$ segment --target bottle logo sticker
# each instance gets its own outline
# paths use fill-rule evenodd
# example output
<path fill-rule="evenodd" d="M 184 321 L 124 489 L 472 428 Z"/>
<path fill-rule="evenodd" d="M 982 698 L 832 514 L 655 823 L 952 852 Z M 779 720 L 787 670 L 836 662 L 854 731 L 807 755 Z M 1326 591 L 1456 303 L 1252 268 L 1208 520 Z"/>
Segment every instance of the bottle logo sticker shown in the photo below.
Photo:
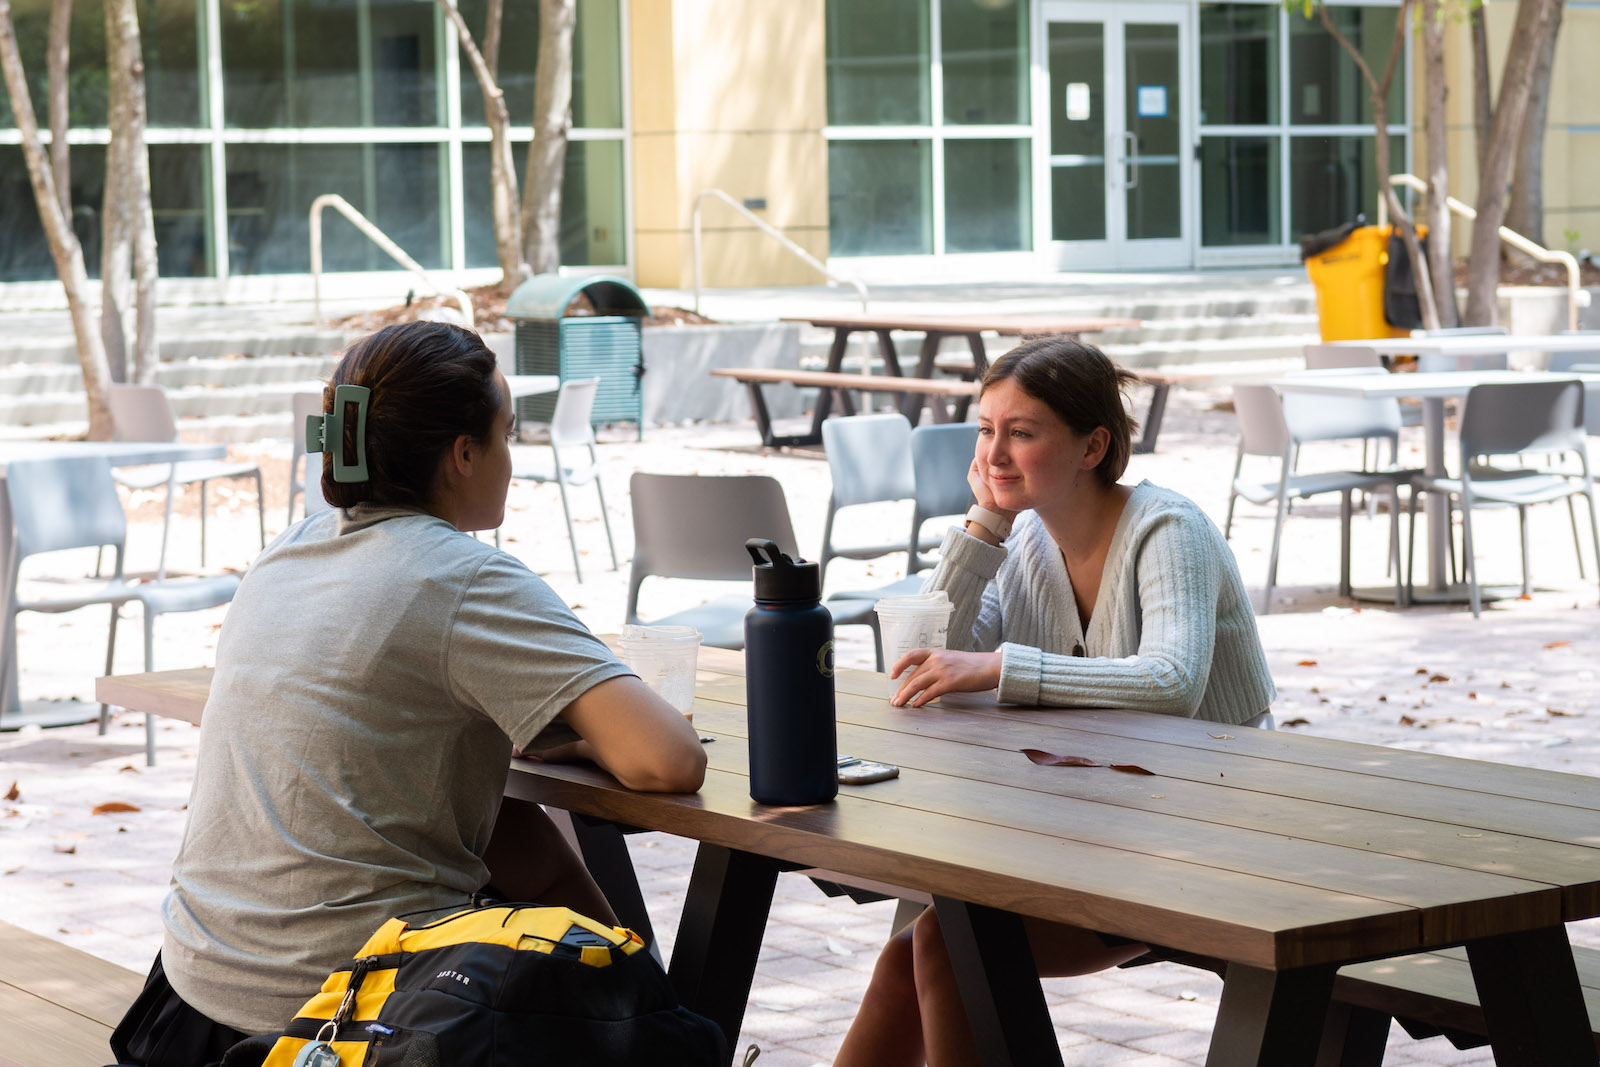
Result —
<path fill-rule="evenodd" d="M 816 665 L 819 672 L 823 677 L 830 678 L 834 676 L 834 642 L 830 639 L 819 649 L 816 659 Z"/>

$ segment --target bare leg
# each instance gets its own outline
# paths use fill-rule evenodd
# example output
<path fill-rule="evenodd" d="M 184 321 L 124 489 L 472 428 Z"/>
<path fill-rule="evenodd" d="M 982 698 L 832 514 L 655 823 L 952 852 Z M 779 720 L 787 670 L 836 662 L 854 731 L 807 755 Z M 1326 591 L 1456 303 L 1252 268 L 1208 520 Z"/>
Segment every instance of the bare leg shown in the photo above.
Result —
<path fill-rule="evenodd" d="M 483 858 L 489 869 L 491 884 L 511 899 L 553 906 L 564 906 L 602 922 L 615 925 L 618 920 L 579 856 L 573 851 L 550 818 L 534 803 L 505 797 Z"/>
<path fill-rule="evenodd" d="M 834 1067 L 920 1067 L 923 1063 L 923 1029 L 913 968 L 913 926 L 908 926 L 890 938 L 880 953 L 869 988 L 863 997 L 858 1013 L 834 1062 Z"/>

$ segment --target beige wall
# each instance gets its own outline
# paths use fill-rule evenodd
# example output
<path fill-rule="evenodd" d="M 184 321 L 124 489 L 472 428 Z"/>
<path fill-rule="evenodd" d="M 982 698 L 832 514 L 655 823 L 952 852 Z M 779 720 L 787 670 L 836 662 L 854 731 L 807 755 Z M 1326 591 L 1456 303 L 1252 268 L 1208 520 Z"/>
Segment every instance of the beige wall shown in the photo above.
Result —
<path fill-rule="evenodd" d="M 824 0 L 631 0 L 629 28 L 633 124 L 636 279 L 642 286 L 689 287 L 693 282 L 691 217 L 695 198 L 701 189 L 720 188 L 738 200 L 766 198 L 767 209 L 757 213 L 819 259 L 826 259 L 828 219 L 824 67 Z M 703 209 L 703 281 L 706 286 L 816 283 L 817 274 L 723 205 L 708 202 Z"/>
<path fill-rule="evenodd" d="M 1595 61 L 1595 46 L 1600 43 L 1600 8 L 1565 6 L 1552 75 L 1544 147 L 1545 233 L 1526 235 L 1547 247 L 1575 252 L 1586 247 L 1600 254 L 1600 64 Z M 1449 159 L 1452 196 L 1474 205 L 1477 194 L 1476 138 L 1472 116 L 1472 60 L 1470 34 L 1463 23 L 1452 22 L 1446 38 L 1446 79 L 1448 87 Z M 1486 8 L 1493 90 L 1497 93 L 1507 47 L 1513 29 L 1515 4 L 1499 3 Z M 1423 66 L 1419 42 L 1414 45 L 1416 156 L 1416 173 L 1425 173 L 1426 157 L 1423 126 Z M 1466 254 L 1470 223 L 1457 219 L 1452 242 L 1457 254 Z"/>

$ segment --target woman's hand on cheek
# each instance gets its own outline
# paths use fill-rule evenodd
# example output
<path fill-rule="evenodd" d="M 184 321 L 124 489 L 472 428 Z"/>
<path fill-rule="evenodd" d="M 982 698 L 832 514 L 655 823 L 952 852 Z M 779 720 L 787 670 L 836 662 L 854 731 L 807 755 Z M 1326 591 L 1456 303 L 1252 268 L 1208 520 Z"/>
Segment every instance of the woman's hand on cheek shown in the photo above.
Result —
<path fill-rule="evenodd" d="M 967 479 L 977 505 L 989 510 L 996 510 L 994 495 L 987 481 L 987 468 L 979 459 L 975 458 L 969 470 Z"/>
<path fill-rule="evenodd" d="M 995 688 L 999 685 L 1002 655 L 998 653 L 978 653 L 939 649 L 917 649 L 906 654 L 891 667 L 890 678 L 900 678 L 902 684 L 890 702 L 896 706 L 919 707 L 948 692 L 980 692 Z"/>

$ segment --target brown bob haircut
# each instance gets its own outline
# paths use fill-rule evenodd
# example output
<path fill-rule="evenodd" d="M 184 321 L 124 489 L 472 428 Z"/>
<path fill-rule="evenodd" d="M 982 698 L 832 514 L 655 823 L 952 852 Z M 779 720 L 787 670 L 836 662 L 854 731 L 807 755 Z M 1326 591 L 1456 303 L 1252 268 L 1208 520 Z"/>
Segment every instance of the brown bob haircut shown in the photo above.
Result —
<path fill-rule="evenodd" d="M 365 435 L 368 481 L 337 483 L 333 477 L 331 452 L 324 452 L 321 482 L 325 498 L 335 507 L 348 508 L 360 503 L 425 508 L 431 497 L 440 460 L 459 436 L 466 435 L 479 442 L 488 441 L 503 401 L 495 379 L 497 359 L 475 332 L 449 323 L 419 321 L 388 326 L 349 346 L 324 391 L 323 410 L 329 411 L 335 385 L 361 385 L 371 390 Z M 343 447 L 348 460 L 356 456 L 356 420 L 346 417 Z"/>
<path fill-rule="evenodd" d="M 1132 372 L 1118 367 L 1096 347 L 1065 335 L 1031 340 L 1006 353 L 990 366 L 983 378 L 980 394 L 1003 380 L 1013 380 L 1025 394 L 1047 405 L 1073 432 L 1083 437 L 1104 426 L 1111 436 L 1104 456 L 1094 470 L 1101 484 L 1108 488 L 1116 483 L 1126 469 L 1131 453 L 1134 422 L 1125 404 L 1122 389 L 1128 383 L 1139 380 Z"/>

